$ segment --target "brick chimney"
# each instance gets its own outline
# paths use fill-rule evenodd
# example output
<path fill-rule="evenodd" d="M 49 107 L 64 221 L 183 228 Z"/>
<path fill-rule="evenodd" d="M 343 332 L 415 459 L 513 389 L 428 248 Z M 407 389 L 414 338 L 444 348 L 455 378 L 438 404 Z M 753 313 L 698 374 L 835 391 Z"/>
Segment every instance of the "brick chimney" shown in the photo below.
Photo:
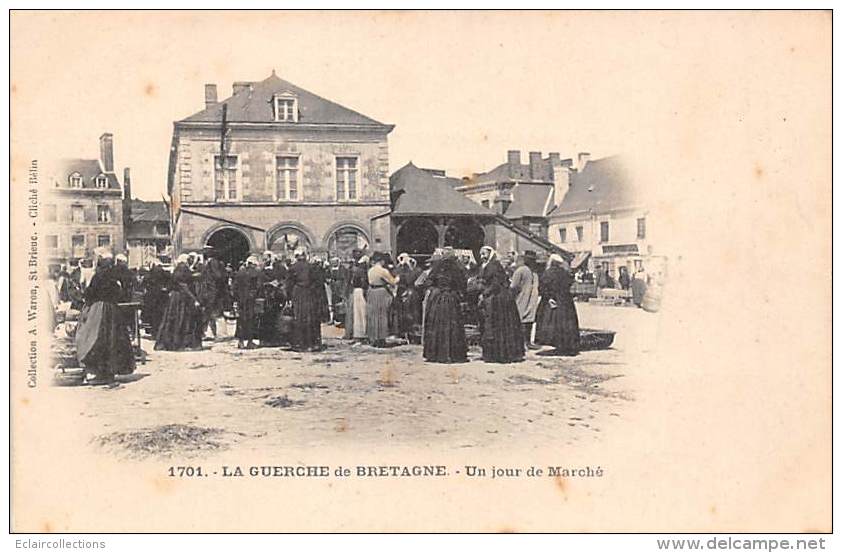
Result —
<path fill-rule="evenodd" d="M 110 133 L 103 133 L 100 138 L 100 160 L 105 172 L 114 173 L 113 141 L 113 135 Z"/>
<path fill-rule="evenodd" d="M 124 198 L 128 200 L 132 200 L 131 181 L 131 177 L 130 168 L 124 168 L 123 182 Z"/>
<path fill-rule="evenodd" d="M 516 166 L 519 167 L 521 162 L 521 154 L 519 150 L 509 150 L 507 153 L 507 163 L 509 167 L 509 177 L 516 177 Z"/>
<path fill-rule="evenodd" d="M 580 173 L 585 167 L 590 159 L 590 153 L 584 152 L 578 153 L 578 162 L 577 169 Z"/>
<path fill-rule="evenodd" d="M 550 163 L 550 167 L 553 168 L 561 165 L 560 153 L 556 152 L 551 152 L 548 154 L 548 158 Z"/>
<path fill-rule="evenodd" d="M 541 175 L 542 155 L 540 151 L 536 152 L 529 152 L 529 169 L 530 179 L 534 181 L 541 180 Z"/>
<path fill-rule="evenodd" d="M 217 88 L 217 84 L 205 84 L 205 103 L 206 109 L 218 103 Z"/>
<path fill-rule="evenodd" d="M 558 164 L 551 166 L 553 182 L 553 204 L 558 205 L 560 204 L 571 185 L 570 175 L 571 171 L 572 160 L 560 160 Z"/>
<path fill-rule="evenodd" d="M 237 81 L 239 82 L 234 82 L 232 87 L 232 91 L 234 95 L 238 94 L 238 93 L 251 88 L 253 84 L 252 82 L 244 81 Z"/>

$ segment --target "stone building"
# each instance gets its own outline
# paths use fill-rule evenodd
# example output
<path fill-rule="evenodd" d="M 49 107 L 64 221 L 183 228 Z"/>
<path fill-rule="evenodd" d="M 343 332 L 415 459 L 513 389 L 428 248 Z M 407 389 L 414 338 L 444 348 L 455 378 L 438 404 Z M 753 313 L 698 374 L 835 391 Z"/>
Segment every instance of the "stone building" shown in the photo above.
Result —
<path fill-rule="evenodd" d="M 43 209 L 42 229 L 47 257 L 51 263 L 63 263 L 72 258 L 93 258 L 95 248 L 102 247 L 117 253 L 124 251 L 123 206 L 123 188 L 115 173 L 113 143 L 113 134 L 105 133 L 100 138 L 100 159 L 67 159 L 58 161 L 50 167 L 48 176 L 51 189 L 44 202 Z M 129 168 L 124 169 L 124 180 L 130 180 Z"/>
<path fill-rule="evenodd" d="M 439 171 L 419 168 L 410 162 L 391 176 L 392 202 L 392 211 L 381 218 L 391 218 L 391 241 L 395 246 L 395 252 L 405 252 L 422 257 L 430 255 L 437 248 L 449 246 L 459 249 L 473 250 L 476 258 L 482 245 L 493 246 L 502 256 L 511 251 L 533 250 L 537 252 L 556 253 L 571 257 L 563 248 L 548 241 L 544 236 L 533 233 L 525 227 L 518 225 L 481 203 L 473 201 L 458 191 L 459 179 L 452 178 Z"/>
<path fill-rule="evenodd" d="M 509 150 L 506 162 L 484 173 L 476 173 L 464 179 L 456 189 L 470 199 L 489 209 L 514 224 L 545 240 L 548 238 L 548 213 L 556 205 L 556 197 L 561 198 L 566 190 L 562 190 L 560 196 L 556 194 L 555 176 L 573 164 L 571 159 L 562 160 L 559 153 L 550 153 L 547 158 L 543 158 L 541 152 L 529 152 L 528 164 L 521 163 L 521 152 L 517 150 Z M 530 248 L 529 243 L 533 240 L 518 233 L 507 230 L 501 230 L 496 238 L 500 252 L 519 251 Z"/>
<path fill-rule="evenodd" d="M 649 219 L 649 210 L 634 180 L 618 155 L 594 160 L 582 159 L 577 169 L 562 173 L 557 185 L 568 188 L 560 204 L 549 213 L 549 236 L 552 241 L 577 255 L 576 265 L 587 263 L 591 271 L 598 265 L 607 267 L 611 275 L 617 277 L 620 266 L 625 266 L 631 273 L 643 266 L 654 253 L 651 240 L 651 225 Z"/>
<path fill-rule="evenodd" d="M 167 204 L 162 201 L 147 201 L 136 199 L 130 199 L 124 212 L 126 216 L 125 237 L 128 253 L 128 262 L 130 267 L 143 267 L 154 261 L 167 265 L 172 263 L 172 248 L 170 234 L 170 216 Z M 125 193 L 129 193 L 128 186 Z"/>
<path fill-rule="evenodd" d="M 237 263 L 249 253 L 270 249 L 285 255 L 299 245 L 341 256 L 354 247 L 366 246 L 379 250 L 390 250 L 389 220 L 381 216 L 389 211 L 389 163 L 387 138 L 394 126 L 377 121 L 307 91 L 272 74 L 261 82 L 234 82 L 231 96 L 219 102 L 216 84 L 205 85 L 205 109 L 174 123 L 168 179 L 173 215 L 173 243 L 175 254 L 213 245 L 228 262 Z"/>

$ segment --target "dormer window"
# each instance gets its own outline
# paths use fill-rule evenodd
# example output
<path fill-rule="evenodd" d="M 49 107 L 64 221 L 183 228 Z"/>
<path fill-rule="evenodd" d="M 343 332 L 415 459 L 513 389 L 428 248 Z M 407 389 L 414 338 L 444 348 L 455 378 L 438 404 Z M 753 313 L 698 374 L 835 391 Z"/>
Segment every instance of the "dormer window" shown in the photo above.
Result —
<path fill-rule="evenodd" d="M 71 188 L 82 188 L 82 176 L 78 173 L 72 173 L 69 178 L 69 184 Z"/>
<path fill-rule="evenodd" d="M 275 121 L 282 122 L 298 122 L 298 102 L 296 97 L 288 93 L 284 93 L 273 97 Z"/>
<path fill-rule="evenodd" d="M 107 177 L 103 174 L 100 175 L 95 178 L 95 182 L 96 188 L 107 188 L 108 186 L 108 181 Z"/>

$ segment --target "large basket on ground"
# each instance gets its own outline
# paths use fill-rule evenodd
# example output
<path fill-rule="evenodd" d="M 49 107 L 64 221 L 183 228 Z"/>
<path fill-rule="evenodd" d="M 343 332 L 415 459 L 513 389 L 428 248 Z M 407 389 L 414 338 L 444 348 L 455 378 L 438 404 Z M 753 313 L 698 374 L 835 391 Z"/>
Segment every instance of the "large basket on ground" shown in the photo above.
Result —
<path fill-rule="evenodd" d="M 610 348 L 613 343 L 615 335 L 614 331 L 580 328 L 580 351 L 588 351 L 606 349 Z"/>

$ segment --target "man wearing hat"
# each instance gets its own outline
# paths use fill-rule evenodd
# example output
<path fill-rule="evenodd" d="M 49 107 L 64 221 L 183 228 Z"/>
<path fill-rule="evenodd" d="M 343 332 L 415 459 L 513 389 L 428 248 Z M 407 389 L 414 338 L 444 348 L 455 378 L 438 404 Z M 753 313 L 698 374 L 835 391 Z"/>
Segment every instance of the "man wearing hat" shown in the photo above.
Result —
<path fill-rule="evenodd" d="M 221 316 L 227 291 L 227 276 L 224 263 L 215 256 L 214 247 L 207 245 L 203 250 L 204 263 L 199 277 L 197 294 L 202 307 L 202 317 L 199 329 L 200 339 L 209 327 L 215 340 L 217 336 L 217 319 Z"/>
<path fill-rule="evenodd" d="M 256 338 L 257 326 L 256 300 L 262 284 L 262 274 L 257 268 L 259 261 L 256 255 L 250 255 L 244 264 L 234 276 L 233 289 L 234 298 L 237 303 L 238 311 L 236 334 L 239 349 L 254 349 L 257 345 L 252 341 Z"/>
<path fill-rule="evenodd" d="M 531 338 L 539 299 L 538 288 L 538 276 L 534 269 L 537 264 L 537 254 L 531 250 L 527 250 L 518 257 L 517 265 L 512 275 L 510 284 L 521 319 L 525 345 L 530 349 L 539 349 L 539 347 L 533 344 Z"/>

